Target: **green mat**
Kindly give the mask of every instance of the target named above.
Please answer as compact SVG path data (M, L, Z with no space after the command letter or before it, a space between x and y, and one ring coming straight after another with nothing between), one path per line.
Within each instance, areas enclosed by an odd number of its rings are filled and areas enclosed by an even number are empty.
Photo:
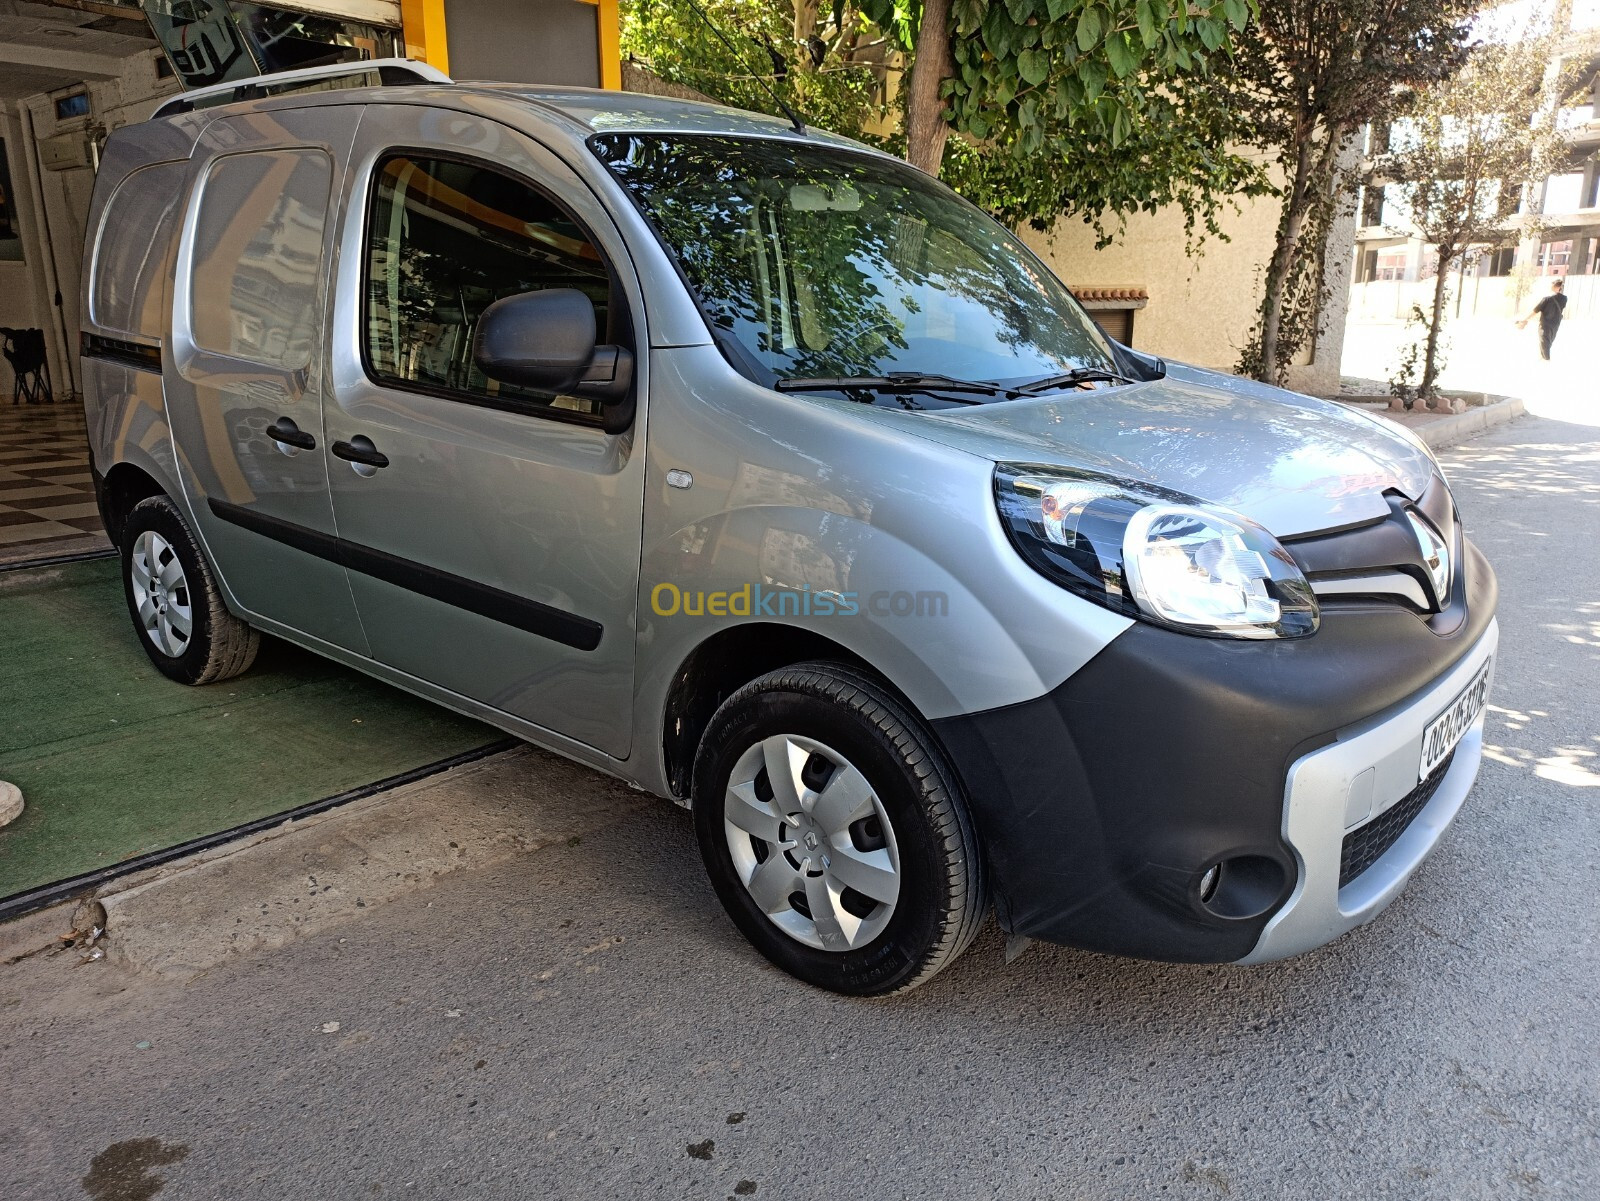
M420 767L504 738L493 730L274 639L265 639L255 666L234 680L195 689L176 684L156 671L139 646L127 612L115 558L0 575L0 776L21 788L26 807L21 817L0 831L0 898L101 868Z

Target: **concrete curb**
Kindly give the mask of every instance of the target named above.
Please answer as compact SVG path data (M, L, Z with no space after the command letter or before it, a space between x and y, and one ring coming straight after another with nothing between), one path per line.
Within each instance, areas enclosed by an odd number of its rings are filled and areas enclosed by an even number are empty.
M1478 393L1451 393L1453 399L1481 398L1479 403L1459 413L1429 417L1413 422L1402 419L1410 413L1396 413L1386 407L1390 398L1382 396L1342 396L1329 398L1405 427L1418 436L1433 450L1440 450L1479 436L1492 428L1524 416L1527 410L1522 398Z
M124 968L185 982L237 956L277 947L328 928L463 869L485 867L576 839L616 821L641 800L620 782L524 745L434 776L116 880L93 895L106 911L106 958ZM73 928L74 904L63 904L0 926L0 965L64 944L61 936Z
M1499 425L1505 424L1525 415L1526 407L1521 398L1507 397L1479 407L1470 408L1464 412L1441 417L1412 428L1432 449L1437 450L1452 446L1476 437Z

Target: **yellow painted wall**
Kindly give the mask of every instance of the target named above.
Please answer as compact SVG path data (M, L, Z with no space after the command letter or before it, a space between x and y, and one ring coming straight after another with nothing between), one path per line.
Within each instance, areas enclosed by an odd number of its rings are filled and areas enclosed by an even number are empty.
M1228 211L1220 223L1231 241L1207 238L1198 257L1188 257L1182 210L1172 207L1153 214L1133 214L1112 245L1096 251L1094 229L1077 219L1060 220L1048 235L1025 228L1021 235L1070 286L1144 287L1150 296L1147 306L1136 314L1134 343L1138 348L1194 365L1232 371L1254 323L1261 292L1261 269L1271 256L1280 211L1277 199L1240 200L1237 212ZM1307 391L1336 392L1346 286L1334 284L1335 318L1308 364L1292 369L1290 385ZM1350 252L1340 244L1330 247L1330 257L1341 262Z
M402 32L407 58L425 62L443 72L449 73L449 64L444 5L444 0L401 0Z

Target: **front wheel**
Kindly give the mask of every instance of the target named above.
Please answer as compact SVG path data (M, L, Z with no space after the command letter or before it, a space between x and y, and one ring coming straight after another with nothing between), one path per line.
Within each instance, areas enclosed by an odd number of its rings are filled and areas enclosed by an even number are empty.
M163 494L141 500L130 512L124 525L121 552L125 596L139 640L155 667L171 678L186 685L203 685L237 676L252 664L258 649L260 634L227 610L214 577L196 541L175 504Z
M773 963L810 984L850 995L878 995L915 988L956 958L972 940L988 908L982 860L955 774L920 719L878 682L850 668L819 662L783 669L753 681L728 698L712 717L696 758L692 800L700 849L719 899L743 934Z

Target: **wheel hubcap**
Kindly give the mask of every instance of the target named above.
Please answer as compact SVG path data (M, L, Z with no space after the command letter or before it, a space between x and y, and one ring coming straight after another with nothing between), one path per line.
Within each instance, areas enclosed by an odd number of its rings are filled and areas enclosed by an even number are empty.
M833 952L864 947L883 932L893 914L900 892L900 864L893 829L878 795L861 772L835 750L815 740L793 735L776 735L750 747L733 766L725 798L725 834L735 870L754 901L776 926L801 943Z
M190 593L183 567L172 545L161 534L146 530L136 539L130 564L130 572L137 619L146 637L155 648L168 657L177 658L187 650L192 639L193 617Z

